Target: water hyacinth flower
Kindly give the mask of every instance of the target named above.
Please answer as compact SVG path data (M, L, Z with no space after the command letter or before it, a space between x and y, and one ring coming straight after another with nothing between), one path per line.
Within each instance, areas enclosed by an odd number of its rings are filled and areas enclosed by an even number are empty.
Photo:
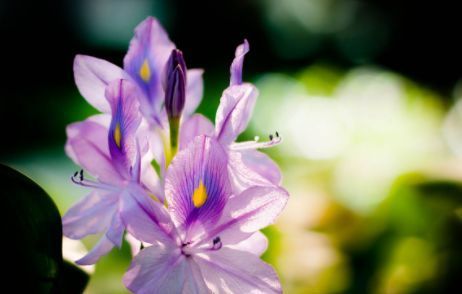
M124 232L135 257L123 280L128 289L136 293L211 293L221 292L244 293L280 293L281 287L278 278L272 267L261 260L260 256L267 248L268 240L259 230L273 222L288 201L288 193L280 187L281 175L277 165L266 155L256 149L271 147L281 142L278 132L266 142L253 141L236 143L237 136L247 128L259 91L251 84L243 82L242 73L244 57L250 49L247 41L237 47L231 70L230 86L223 92L214 125L202 115L193 113L202 98L202 70L188 70L182 53L169 39L156 19L149 17L136 28L122 69L104 60L80 55L75 58L74 73L77 86L87 101L103 113L67 127L66 153L79 165L93 176L94 180L86 178L81 170L71 178L77 184L90 188L92 193L69 210L63 218L64 235L74 239L80 239L90 234L102 234L101 239L91 252L77 262L81 264L93 264L116 245L120 248ZM160 173L156 173L153 167L153 159L160 166Z
M142 112L150 123L165 127L166 114L163 108L165 93L162 84L164 71L168 60L175 46L157 20L152 17L148 17L136 27L134 36L130 43L128 51L124 58L124 64L123 69L105 60L85 55L76 55L74 62L74 76L77 87L84 98L94 107L104 113L110 113L110 110L104 99L104 92L106 87L111 81L119 79L127 79L132 81L137 87L140 92L138 96ZM190 69L185 72L188 81L185 88L186 100L184 113L192 114L202 99L203 88L202 69Z
M176 155L169 167L165 181L165 192L168 209L160 203L153 201L137 206L134 201L125 203L134 207L123 207L122 217L129 233L137 239L152 245L141 250L139 254L134 258L131 266L122 280L127 288L136 293L281 293L281 287L277 276L271 266L260 260L259 256L266 248L267 242L259 230L273 222L285 205L288 198L287 192L281 188L256 186L248 189L239 194L233 194L228 172L228 155L222 145L214 138L203 135L197 137L185 148Z
M205 117L198 115L194 116L181 127L181 146L186 146L197 134L206 134L215 137L217 141L221 143L227 152L229 157L229 167L232 178L233 187L239 191L242 191L254 185L272 185L279 186L281 182L281 175L278 166L265 154L258 151L256 149L268 148L279 144L282 140L278 133L269 136L270 141L260 142L258 140L238 143L235 142L239 134L245 130L251 117L256 101L258 95L258 91L253 84L243 82L242 78L243 64L245 55L249 52L249 43L244 39L244 43L238 46L235 53L235 57L230 68L230 85L223 92L216 115L215 126Z
M124 226L121 219L121 202L129 201L132 193L155 193L159 180L150 165L150 158L145 145L137 136L137 132L141 119L135 86L127 80L116 80L108 85L105 95L111 109L112 119L107 122L106 117L96 116L83 121L69 125L67 129L68 139L66 143L66 152L70 158L97 179L95 181L84 177L83 170L75 174L71 179L77 184L91 189L91 193L68 211L63 218L63 231L65 236L74 239L80 239L90 234L104 233L99 242L91 252L76 263L83 264L93 264L103 255L110 251L115 246L121 247ZM148 196L145 200L150 200Z

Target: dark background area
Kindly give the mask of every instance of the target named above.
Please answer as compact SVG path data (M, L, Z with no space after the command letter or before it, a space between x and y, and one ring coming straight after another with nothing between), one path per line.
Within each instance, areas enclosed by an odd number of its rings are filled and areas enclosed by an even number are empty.
M308 51L294 56L282 56L275 51L271 33L265 28L272 23L265 20L261 10L266 1L168 1L164 8L169 12L165 23L171 39L184 51L189 66L206 68L205 82L207 86L213 82L215 74L226 76L234 48L244 37L250 39L252 51L246 66L248 75L270 71L282 71L291 72L321 60L345 69L364 63L377 65L400 73L449 97L460 76L461 55L459 10L455 2L445 1L393 1L387 0L357 1L358 5L367 8L356 25L359 31L330 34L313 34L316 45ZM73 83L72 63L75 55L81 53L104 58L121 66L126 49L95 45L82 40L75 11L79 1L3 1L0 5L0 33L2 40L0 52L2 58L1 101L0 124L2 128L0 158L6 158L15 153L65 143L64 125L74 120L83 118L73 107L84 103ZM377 46L371 55L364 49L364 44ZM283 45L292 46L297 45L297 38L292 38ZM386 36L377 41L373 37L377 35ZM369 19L375 20L374 25L369 26ZM146 15L153 14L146 10Z

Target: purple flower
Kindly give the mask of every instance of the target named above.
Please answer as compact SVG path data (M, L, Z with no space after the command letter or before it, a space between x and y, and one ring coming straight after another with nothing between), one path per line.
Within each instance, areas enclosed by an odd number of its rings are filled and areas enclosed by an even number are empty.
M253 141L236 143L235 142L239 134L245 130L251 117L256 101L258 95L258 91L253 84L242 82L242 73L244 57L249 51L249 45L246 39L243 44L239 45L236 50L235 56L230 69L231 76L230 81L230 86L223 92L216 115L215 126L206 118L197 114L183 124L180 133L180 147L183 148L197 135L204 134L215 137L218 142L220 142L228 154L229 160L229 168L232 179L233 188L238 191L242 191L254 185L274 185L279 186L281 182L281 175L278 166L265 154L256 150L271 147L281 142L281 138L278 133L269 136L271 140L264 142Z
M124 59L123 69L102 59L83 55L77 55L74 61L74 74L77 87L84 98L97 109L104 113L110 113L110 109L104 97L105 87L112 81L118 79L128 79L133 81L139 91L138 97L142 112L151 125L166 127L166 114L163 107L165 94L162 86L163 74L170 55L175 46L169 39L167 34L157 20L152 17L148 17L135 28L135 35L130 43L129 49ZM187 83L185 88L186 96L183 114L188 115L194 112L201 100L203 91L202 70L198 69L192 69L184 72Z
M145 195L158 191L158 179L150 164L149 155L146 151L146 142L136 136L141 119L138 102L136 98L137 89L132 83L126 80L116 80L108 84L105 95L111 110L112 118L109 122L106 116L94 116L82 122L72 124L67 127L67 133L66 154L97 180L92 180L85 177L82 170L71 178L75 183L88 188L92 190L90 194L71 208L63 217L63 231L66 236L73 239L80 239L90 234L105 233L92 251L77 262L81 264L92 264L114 247L121 245L124 228L121 218L121 206L124 201L130 201L131 195L135 193ZM147 196L145 201L151 199Z
M282 188L254 186L238 194L233 194L227 169L228 155L222 144L213 138L202 135L197 137L185 148L176 155L168 169L165 181L165 193L168 206L168 211L161 203L153 201L143 202L139 199L142 195L136 194L136 201L124 202L122 217L128 232L139 240L153 245L142 250L134 259L130 268L123 278L124 284L134 293L206 293L210 292L253 293L281 293L281 288L278 278L272 267L260 260L259 256L266 248L267 242L259 230L271 223L284 207L289 195Z

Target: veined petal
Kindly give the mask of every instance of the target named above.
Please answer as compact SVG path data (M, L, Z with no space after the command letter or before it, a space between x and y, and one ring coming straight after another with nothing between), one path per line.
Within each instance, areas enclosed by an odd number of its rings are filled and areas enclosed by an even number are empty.
M248 238L253 233L273 223L275 219L285 206L288 200L288 194L284 189L275 187L263 187L255 186L229 199L222 217L218 224L213 230L209 230L202 240L206 241L219 236L224 246L237 243Z
M79 122L68 125L66 129L67 136L67 140L65 148L67 154L73 161L98 179L99 181L116 185L119 185L124 179L118 172L111 159L107 142L108 129L90 118L82 122Z
M201 101L203 96L203 69L191 69L187 71L186 97L185 106L183 112L183 116L186 118L190 116L191 114L195 112Z
M192 142L196 136L202 135L213 136L214 132L214 127L212 123L209 119L204 116L200 114L195 114L188 118L184 121L180 129L180 149L183 149L188 146L188 144Z
M111 107L112 118L108 134L108 145L112 160L119 170L119 173L128 175L128 173L133 164L136 154L136 140L135 133L141 121L141 115L139 109L139 104L137 100L137 87L127 80L121 80L112 81L106 89L106 98Z
M194 229L200 229L213 224L219 219L226 202L230 194L230 186L227 171L227 157L226 153L219 143L213 139L203 135L195 138L193 143L178 153L170 165L166 176L165 187L166 197L173 220L177 226L187 231L197 224Z
M98 191L94 191L84 198L68 210L62 219L63 227L63 234L72 239L80 239L90 234L95 234L106 230L109 226L112 218L117 208L118 195L115 195L110 193Z
M224 91L220 101L220 104L217 111L215 123L216 127L216 135L218 140L222 143L228 145L232 143L242 131L244 131L247 126L254 108L258 94L258 90L253 85L246 83L245 84L230 86Z
M251 253L257 256L260 256L267 250L268 246L268 239L262 232L258 231L257 231L248 238L236 244L230 245L226 247L237 250L244 251Z
M175 47L158 21L152 17L148 17L136 27L135 34L130 43L129 49L124 59L124 69L138 84L145 94L140 97L146 101L141 101L143 108L150 106L155 116L160 111L160 107L164 98L163 91L161 84L161 75L170 54Z
M254 254L229 248L224 248L214 251L210 251L205 254L200 254L196 260L201 270L206 283L212 293L250 293L255 294L260 293L264 294L273 293L282 293L281 286L277 275L273 268Z
M76 84L82 96L94 107L100 111L106 113L110 113L110 107L104 95L106 86L112 81L128 77L121 68L107 61L89 56L81 55L77 55L74 60L74 76Z
M232 63L230 70L231 77L230 80L230 85L238 85L242 84L242 75L244 59L245 55L249 52L249 44L247 40L244 40L244 42L236 48L235 55L235 57Z
M138 294L147 293L181 293L196 294L209 293L199 268L195 262L193 257L187 258L181 254L181 250L177 247L171 247L165 244L156 244L142 250L133 260L132 264L126 273L123 278L123 282L126 287L133 292Z
M110 240L105 236L107 235L103 235L99 241L91 251L86 255L82 258L76 261L77 264L82 265L89 265L97 263L100 258L105 255L110 251L111 251L114 246L114 245L111 240Z
M161 202L156 201L138 187L132 187L129 193L124 196L120 204L120 208L122 219L128 232L142 242L153 244L158 242L173 244L176 234L174 226L166 209Z
M242 191L255 185L262 186L270 186L272 185L279 186L281 179L281 174L277 165L265 154L255 150L247 150L243 151L229 151L229 168L233 186L235 190Z

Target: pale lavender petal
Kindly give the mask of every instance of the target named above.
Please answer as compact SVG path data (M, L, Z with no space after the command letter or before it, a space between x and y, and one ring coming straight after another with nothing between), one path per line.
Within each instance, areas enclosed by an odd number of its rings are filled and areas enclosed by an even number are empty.
M248 189L240 194L229 199L222 217L217 226L208 232L204 240L210 240L219 236L224 246L231 244L235 244L249 237L255 232L273 223L276 218L285 206L288 200L288 192L281 188L271 187L260 187L256 186Z
M110 251L111 251L114 246L114 245L104 234L99 241L91 251L86 255L82 258L76 261L77 264L82 265L89 265L97 263L100 258L105 255Z
M202 135L195 138L193 143L178 153L171 163L167 172L165 184L165 193L166 197L172 217L176 225L186 231L213 225L219 218L225 205L226 201L230 194L230 186L227 171L227 156L225 151L218 142L211 138Z
M262 186L270 186L274 185L279 186L281 179L280 171L278 167L267 155L255 150L240 151L242 152L234 151L229 151L229 169L232 180L232 184L235 190L242 191L255 185Z
M242 84L242 75L244 59L245 55L249 52L249 44L247 40L244 40L243 44L239 45L236 49L235 53L235 57L232 63L230 70L231 77L230 80L230 85L238 85Z
M257 256L260 256L267 250L268 246L268 239L262 232L258 231L251 235L249 238L242 241L236 244L230 245L226 247L237 250L244 251L251 253Z
M175 47L158 21L152 17L148 17L136 27L135 34L130 43L129 49L124 59L124 70L138 83L144 94L140 98L146 101L140 101L143 107L149 107L153 110L153 115L157 115L164 98L163 91L161 84L161 75L164 69L166 63L171 52Z
M68 125L66 129L67 136L67 140L65 148L66 152L76 164L80 166L86 171L97 178L99 180L106 183L112 183L118 186L123 179L113 164L110 155L107 142L107 137L108 129L90 118L82 122L79 122Z
M210 251L206 254L200 254L196 260L201 270L206 283L212 293L250 293L255 294L282 293L282 289L277 274L271 266L264 262L257 256L251 253L227 248L223 248L215 251Z
M141 182L146 189L153 195L162 202L164 201L164 193L161 181L159 177L153 167L152 168L151 160L144 160L144 158L142 162L141 175Z
M216 129L216 135L219 141L227 145L232 143L242 131L244 131L251 117L256 101L258 94L258 90L253 85L245 83L246 84L230 86L223 92L217 112L215 121Z
M149 293L177 293L200 294L209 292L205 284L200 271L193 258L187 258L183 255L178 247L172 247L162 244L157 244L142 250L134 259L129 269L125 274L123 278L123 282L126 287L133 292L138 294Z
M152 244L157 242L168 243L173 243L175 235L175 228L166 209L163 204L153 199L143 191L136 187L132 187L129 193L124 195L121 201L120 206L121 216L127 231L140 241Z
M243 162L247 167L268 180L275 185L280 185L282 180L281 172L277 164L266 154L256 150L246 150L241 152Z
M137 90L136 86L127 80L117 80L110 83L106 89L105 96L111 107L112 118L108 133L108 144L111 157L120 174L126 174L128 179L130 169L133 165L136 154L136 138L135 133L141 121L141 115L139 111L139 104L137 98Z
M98 191L94 191L84 198L68 210L62 219L63 227L63 234L72 239L80 239L90 234L95 234L106 230L109 226L112 218L117 208L118 195L110 194L106 192Z
M106 86L112 81L115 80L128 77L121 68L111 63L104 60L89 56L81 55L77 55L74 60L74 76L76 84L82 96L94 107L100 111L106 113L110 113L110 107L104 95Z
M188 146L189 143L193 141L196 136L202 135L213 136L214 132L214 127L211 121L207 118L200 114L194 114L189 118L184 121L180 129L180 149L183 149Z
M186 99L185 106L183 112L183 116L186 118L193 114L199 105L202 99L203 95L203 69L191 69L187 71Z
M114 213L111 223L107 232L106 233L106 237L116 246L120 248L122 244L123 234L125 230L125 227L120 214L118 210Z

